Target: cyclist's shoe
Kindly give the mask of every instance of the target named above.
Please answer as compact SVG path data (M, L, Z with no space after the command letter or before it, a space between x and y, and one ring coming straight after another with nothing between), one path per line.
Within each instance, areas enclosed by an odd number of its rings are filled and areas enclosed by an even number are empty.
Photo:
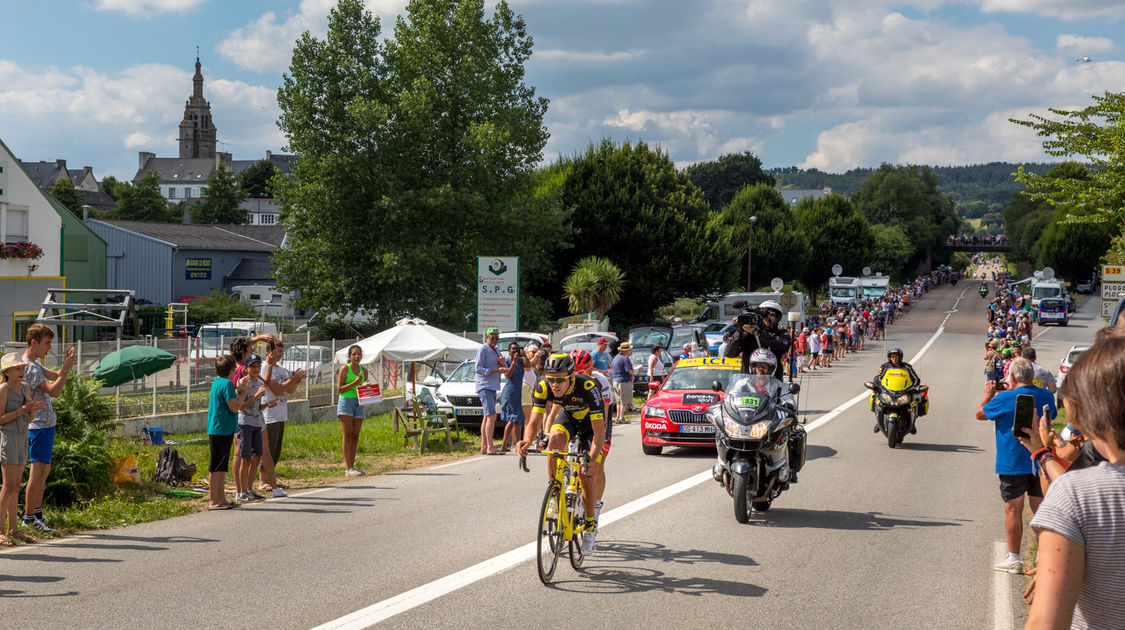
M583 532L582 537L581 550L583 555L589 555L594 553L596 546L595 544L597 532L597 522L586 521L586 531Z

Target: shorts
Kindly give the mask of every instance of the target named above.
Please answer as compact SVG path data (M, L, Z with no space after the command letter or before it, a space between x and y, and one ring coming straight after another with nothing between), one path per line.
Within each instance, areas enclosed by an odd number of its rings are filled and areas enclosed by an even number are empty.
M477 392L482 404L482 414L485 416L497 414L496 403L496 390L482 389Z
M245 425L239 425L237 430L238 442L238 450L239 456L243 458L258 457L262 455L263 451L262 428L260 427Z
M267 447L271 455L271 460L276 464L280 459L282 445L285 428L285 422L280 422L267 423L266 428L266 439Z
M210 456L208 471L211 473L221 472L225 473L229 471L229 465L234 435L208 435Z
M29 432L25 415L24 421L14 420L4 425L0 425L0 463L6 464L27 465L29 453Z
M28 429L28 436L30 459L32 463L36 462L50 464L52 460L52 454L55 435L56 427L49 427L38 429Z
M1040 481L1036 475L1032 474L1004 475L1002 473L999 477L1001 496L1005 502L1022 497L1026 494L1030 497L1043 497L1042 487Z
M356 418L365 418L364 407L359 404L358 397L339 397L337 405L337 416L350 416Z
M632 408L633 396L633 382L613 382L612 384L618 400L620 410L627 410Z
M533 389L531 385L524 381L521 388L521 407L528 407L533 405Z
M577 435L579 439L578 446L579 451L588 451L594 434L590 420L575 421L566 410L560 410L554 423L551 427L550 432L560 429L566 433L568 442ZM607 418L605 424L605 439L602 451L602 461L607 456L611 446L613 425L612 420Z

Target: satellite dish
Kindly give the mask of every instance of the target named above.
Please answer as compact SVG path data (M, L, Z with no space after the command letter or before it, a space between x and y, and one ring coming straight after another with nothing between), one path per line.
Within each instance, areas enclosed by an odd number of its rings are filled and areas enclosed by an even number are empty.
M862 275L866 277L871 275L872 271L869 267L864 267L862 270Z
M775 276L770 282L770 286L773 291L778 292L783 288L785 283L781 278Z
M1043 272L1038 270L1033 273L1033 277L1037 280L1039 280L1043 279Z
M1052 267L1045 267L1042 271L1042 278L1049 281L1055 279L1055 273Z
M841 265L837 264L834 264L831 270L834 276L838 276L842 273L843 269Z

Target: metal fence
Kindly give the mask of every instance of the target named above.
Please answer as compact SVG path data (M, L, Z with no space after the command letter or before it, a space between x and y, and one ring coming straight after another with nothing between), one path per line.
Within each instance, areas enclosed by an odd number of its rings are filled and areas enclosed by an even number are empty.
M214 360L229 351L229 345L233 338L220 337L212 339L193 337L175 338L157 337L120 341L60 343L57 338L43 364L49 367L60 366L68 348L73 348L77 357L74 371L89 379L101 360L110 353L132 345L153 346L174 354L178 359L172 366L159 372L116 387L101 389L102 393L113 398L117 418L147 417L160 414L206 411L211 385L215 377ZM286 349L280 365L291 371L304 368L310 374L289 399L294 401L308 399L310 407L334 405L337 399L334 383L338 366L333 359L337 351L358 342L356 338L313 341L308 333L281 334ZM403 364L385 359L370 373L388 394L403 386ZM4 349L8 352L23 352L25 344L7 343ZM263 343L251 350L265 357L267 346ZM429 373L420 364L416 378L420 380Z

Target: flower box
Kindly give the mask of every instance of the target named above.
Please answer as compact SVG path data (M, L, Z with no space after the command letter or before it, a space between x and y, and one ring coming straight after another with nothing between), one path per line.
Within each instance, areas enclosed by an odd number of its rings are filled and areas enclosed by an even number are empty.
M0 243L0 259L6 259L10 258L19 259L40 259L44 254L42 248L35 244L30 242L17 242L15 243Z

